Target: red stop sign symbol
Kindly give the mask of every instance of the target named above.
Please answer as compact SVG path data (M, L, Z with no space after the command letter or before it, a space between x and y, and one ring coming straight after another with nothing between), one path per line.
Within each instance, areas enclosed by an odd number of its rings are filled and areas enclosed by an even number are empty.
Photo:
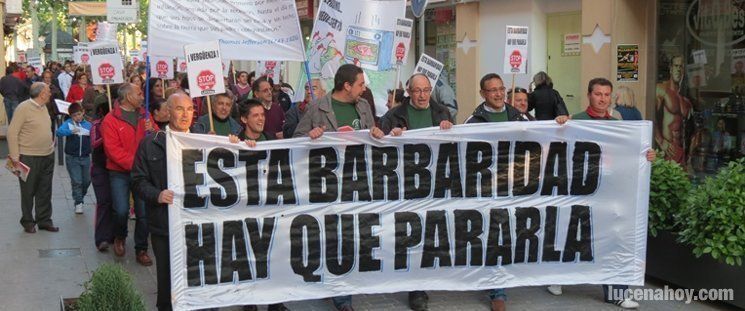
M199 88L204 91L204 90L208 90L212 89L215 85L216 83L216 79L215 75L212 71L208 70L203 70L198 74L197 79L197 83Z
M519 51L518 50L514 50L511 54L509 60L510 66L513 68L519 68L522 62L522 57Z
M396 48L395 53L396 58L398 61L402 61L405 55L406 50L405 49L405 45L402 43L404 42L399 42L399 43Z
M168 64L163 60L159 60L156 64L156 71L159 76L163 76L167 75L168 71Z
M179 68L181 72L185 72L187 69L187 64L186 62L182 62L179 64Z
M86 53L81 55L81 60L83 64L87 64L90 58L88 54Z
M99 66L98 71L99 76L104 80L113 78L115 74L115 69L111 64L107 63L104 63Z

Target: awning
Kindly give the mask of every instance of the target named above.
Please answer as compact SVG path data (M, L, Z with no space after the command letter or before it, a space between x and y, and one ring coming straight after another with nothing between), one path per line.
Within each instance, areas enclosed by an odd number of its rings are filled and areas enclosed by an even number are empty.
M68 2L68 16L103 16L107 15L106 2Z

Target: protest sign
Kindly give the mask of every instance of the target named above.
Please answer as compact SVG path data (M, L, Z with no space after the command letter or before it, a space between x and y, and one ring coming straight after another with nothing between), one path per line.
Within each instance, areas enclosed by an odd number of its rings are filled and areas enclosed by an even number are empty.
M30 56L32 57L28 57L28 65L33 67L37 75L41 75L43 73L44 69L43 63L40 56Z
M217 41L187 45L184 48L186 57L190 92L192 98L224 93L225 89L224 77L222 67L220 47Z
M142 39L140 47L141 55L142 59L145 60L148 55L148 48L147 41Z
M506 35L504 61L504 73L509 74L527 73L528 49L528 27L520 26L508 26L506 28Z
M107 21L111 23L138 23L139 1L106 0Z
M174 70L173 59L169 57L150 57L150 68L151 76L156 78L163 79L174 79Z
M57 99L54 99L56 105L59 112L63 114L69 115L68 111L71 104L70 102L65 101Z
M412 34L413 20L404 18L400 18L396 20L396 25L394 41L393 46L394 47L393 60L397 65L403 65L407 63L407 55L410 49L410 45Z
M426 75L430 82L430 85L433 86L432 92L444 67L442 63L431 57L426 54L422 54L414 70L414 74L419 73Z
M89 64L90 58L90 51L87 43L80 43L76 46L73 46L73 61L78 64Z
M88 45L91 53L91 73L93 84L102 85L116 84L124 82L122 57L119 51L119 48L116 42L99 42Z
M129 52L130 60L132 63L136 63L142 61L142 60L140 57L140 51L138 50L130 50Z
M230 75L230 71L231 61L229 60L223 59L222 58L221 63L223 74L223 76L227 77Z
M187 63L185 58L183 58L179 57L178 59L177 57L176 67L177 65L177 72L186 72L187 70Z
M651 145L652 122L572 121L561 127L552 121L461 125L445 132L436 128L408 131L401 137L373 140L367 131L327 134L316 140L305 138L260 143L254 148L229 143L227 138L171 132L166 138L168 186L176 194L169 208L172 303L175 310L212 308L232 305L263 304L347 295L433 290L473 290L554 284L643 284L645 258L650 165L642 156Z
M284 65L284 62L276 61L257 61L257 68L256 70L257 76L265 76L272 79L276 82L282 79L282 76L281 76Z
M27 56L25 51L17 50L16 51L17 55L16 56L16 61L20 63L26 63L27 61Z
M294 0L261 1L257 0L242 1L239 6L230 0L151 0L149 18L149 43L150 55L178 57L182 56L183 46L190 43L217 40L225 54L223 58L233 60L281 60L304 61L302 36Z

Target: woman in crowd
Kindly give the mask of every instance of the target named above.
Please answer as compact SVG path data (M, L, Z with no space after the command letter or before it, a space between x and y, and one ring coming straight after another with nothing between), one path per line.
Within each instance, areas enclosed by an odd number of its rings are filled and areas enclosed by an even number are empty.
M72 85L69 91L67 96L66 101L72 103L82 103L83 98L85 92L90 86L88 79L88 74L82 71L76 73L76 77L75 79L76 83Z
M635 107L636 103L634 93L629 87L625 86L619 86L614 95L614 101L615 107L612 109L619 114L621 120L643 120L640 111Z
M153 78L151 78L148 83L149 85L149 91L150 93L148 94L151 105L155 99L165 99L165 90L161 79Z
M545 72L541 71L536 74L533 78L535 89L529 96L528 101L528 111L536 110L534 112L536 120L554 120L557 116L564 115L568 115L568 111L564 102L559 93L555 89L554 91L552 80Z
M130 84L131 83L142 87L143 85L143 80L139 75L135 73L130 76L128 80Z
M244 71L239 71L237 74L237 83L232 87L234 95L240 98L247 97L251 90L251 86L248 81L249 79L249 74Z

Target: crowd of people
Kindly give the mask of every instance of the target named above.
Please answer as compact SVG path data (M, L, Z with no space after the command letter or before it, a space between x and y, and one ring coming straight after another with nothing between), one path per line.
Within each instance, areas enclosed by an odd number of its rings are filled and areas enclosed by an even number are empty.
M128 67L128 81L112 88L111 103L105 87L89 83L89 69L70 62L62 64L52 62L39 76L23 67L11 63L0 85L10 123L8 134L10 160L22 162L31 168L28 178L20 181L22 216L20 222L26 233L36 233L36 228L53 232L59 231L52 221L51 191L54 166L54 136L65 138L65 160L70 179L76 214L84 214L84 199L91 182L96 199L95 245L100 252L107 252L111 247L115 256L126 256L129 214L134 213L134 248L136 261L145 267L154 264L148 252L150 245L155 258L158 288L157 303L158 310L171 310L169 232L167 205L173 203L175 193L168 189L164 132L168 131L225 136L232 142L254 147L262 141L299 137L320 138L327 132L369 130L373 139L381 139L387 135L402 136L408 130L436 127L446 131L456 124L454 106L433 96L433 86L425 75L415 74L408 79L405 88L388 91L388 112L377 118L371 92L366 86L362 69L352 64L342 65L335 74L332 90L327 91L322 81L314 79L306 86L304 100L292 103L289 85L242 71L227 79L228 92L211 97L211 115L205 99L189 97L188 81L182 73L173 80L146 79L144 67L136 64ZM563 124L572 119L615 120L616 110L625 118L639 117L630 106L613 99L613 85L607 79L597 78L590 81L587 90L589 105L586 110L570 116L561 96L554 90L550 77L542 72L534 77L535 89L531 92L519 86L509 91L500 75L493 73L486 74L480 81L480 92L483 102L467 118L466 123L548 120ZM427 310L428 295L423 291L411 291L409 295L409 307L414 310ZM505 310L506 291L502 289L490 290L491 310ZM351 296L332 297L333 305L339 310L353 310ZM628 309L639 305L631 300L612 300L608 294L608 286L604 286L606 301ZM72 104L62 119L53 99L64 99ZM283 304L269 305L269 310L288 310ZM561 286L549 286L549 292L561 295ZM653 161L656 154L650 150L646 160ZM244 310L256 310L256 306L244 306ZM634 100L626 93L622 101ZM147 96L149 104L147 112L144 103Z

